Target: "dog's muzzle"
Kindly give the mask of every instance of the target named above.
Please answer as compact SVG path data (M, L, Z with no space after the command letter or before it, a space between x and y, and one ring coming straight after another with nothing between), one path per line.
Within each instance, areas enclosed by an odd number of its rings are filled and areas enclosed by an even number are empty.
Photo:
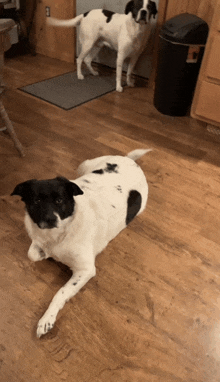
M42 221L38 224L39 228L44 229L52 229L57 227L57 217L55 216L53 217L49 217L47 218L43 221Z
M137 23L142 24L147 24L147 22L148 12L144 9L143 9L139 11L139 14L136 20Z

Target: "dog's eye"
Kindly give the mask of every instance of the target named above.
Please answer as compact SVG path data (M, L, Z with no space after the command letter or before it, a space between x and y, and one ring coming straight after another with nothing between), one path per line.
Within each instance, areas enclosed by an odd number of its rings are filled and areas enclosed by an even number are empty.
M60 204L62 204L63 200L60 198L56 199L56 202L55 203L59 205Z
M34 204L38 205L36 204L40 204L41 201L38 197L38 199L35 199Z

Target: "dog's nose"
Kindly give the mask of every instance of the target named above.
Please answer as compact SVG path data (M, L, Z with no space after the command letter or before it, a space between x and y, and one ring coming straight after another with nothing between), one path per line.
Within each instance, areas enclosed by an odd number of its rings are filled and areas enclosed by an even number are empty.
M41 225L42 228L52 228L56 227L57 219L55 215L48 215L50 214L46 215L44 219L43 218L43 223Z
M53 217L47 217L45 220L46 222L51 224L56 223L57 218L55 216Z
M146 21L147 15L147 11L146 10L142 10L141 9L140 20L142 20Z

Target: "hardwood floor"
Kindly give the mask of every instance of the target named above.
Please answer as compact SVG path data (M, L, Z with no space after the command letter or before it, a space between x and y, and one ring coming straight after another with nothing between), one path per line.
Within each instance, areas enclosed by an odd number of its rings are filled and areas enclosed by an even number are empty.
M161 115L154 107L152 90L143 87L131 89L127 87L122 94L114 92L69 111L65 111L19 91L19 87L72 70L72 65L39 56L25 56L7 60L5 64L5 78L10 88L5 95L3 101L21 142L25 146L26 158L20 158L10 138L4 133L0 133L0 211L0 233L1 249L0 272L0 373L2 382L58 382L62 381L95 382L220 382L220 178L219 137L209 133L204 124L197 123L188 117L174 118ZM40 340L35 337L36 325L55 293L70 278L70 272L66 267L49 260L33 264L26 256L30 242L23 225L24 205L18 198L9 196L17 183L33 178L44 179L54 177L59 174L71 179L77 178L76 167L85 159L108 154L125 154L133 149L142 147L155 149L138 161L147 176L149 187L149 198L146 210L118 235L97 258L97 275L60 311L56 325L50 333Z

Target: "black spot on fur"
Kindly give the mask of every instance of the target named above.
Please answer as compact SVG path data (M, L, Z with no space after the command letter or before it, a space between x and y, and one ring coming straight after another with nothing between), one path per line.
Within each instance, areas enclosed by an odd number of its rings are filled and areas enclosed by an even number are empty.
M120 185L119 185L115 187L117 188L116 189L121 193L122 193L122 189Z
M76 284L77 286L77 282L76 282L72 284L75 286Z
M111 21L112 17L112 16L116 13L108 10L104 10L103 8L102 12L107 18L106 22L109 23Z
M91 12L89 11L88 11L84 13L84 17L85 17Z
M82 180L86 183L90 183L91 182L85 179Z
M94 170L93 173L98 174L103 174L104 172L104 170L102 169L98 169L100 170Z
M126 223L127 225L132 221L139 211L141 207L142 198L140 193L139 192L135 190L131 190L127 201L127 210Z
M112 206L113 208L117 208L113 205Z
M118 173L117 169L115 168L117 168L117 164L113 164L107 163L106 162L107 166L105 169L105 171L110 173L113 172Z

